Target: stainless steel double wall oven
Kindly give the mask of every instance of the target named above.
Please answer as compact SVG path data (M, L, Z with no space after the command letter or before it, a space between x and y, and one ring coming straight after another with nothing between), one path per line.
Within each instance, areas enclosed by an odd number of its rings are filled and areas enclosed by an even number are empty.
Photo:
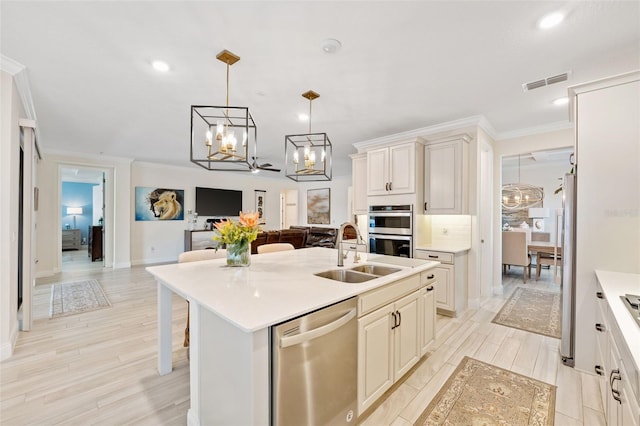
M413 257L413 205L374 205L369 207L369 249L370 253L389 255L409 258Z

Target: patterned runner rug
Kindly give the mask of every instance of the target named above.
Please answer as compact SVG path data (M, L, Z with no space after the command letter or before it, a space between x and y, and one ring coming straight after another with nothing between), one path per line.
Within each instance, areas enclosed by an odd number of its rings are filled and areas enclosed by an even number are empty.
M561 338L561 323L560 319L561 311L561 294L547 291L518 287L510 298L501 309L492 322L506 326L523 330L551 337L557 338Z
M557 387L471 358L465 357L429 405L414 424L414 426L439 425L526 425L549 426L554 425L556 391Z
M51 289L50 318L75 314L100 309L111 306L101 286L97 280L93 279L92 280L58 283L52 285Z

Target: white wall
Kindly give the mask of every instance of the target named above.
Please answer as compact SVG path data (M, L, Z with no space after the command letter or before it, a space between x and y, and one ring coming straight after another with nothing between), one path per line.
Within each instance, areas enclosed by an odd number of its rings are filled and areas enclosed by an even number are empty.
M494 145L494 181L493 185L494 199L499 204L501 196L502 169L500 166L502 163L502 157L524 153L568 147L574 146L574 134L572 128L554 131L496 141ZM501 265L502 242L501 241L501 207L494 210L493 224L494 236L494 272L494 293L498 294L502 294L502 280L498 278L502 276Z
M4 205L0 212L0 361L12 355L18 333L17 304L17 278L18 244L17 236L18 222L19 155L20 145L18 119L25 118L25 112L17 88L14 83L12 75L4 71L0 71L0 85L2 89L0 95L0 158L0 192L3 197Z
M61 230L60 214L42 214L43 210L51 212L60 212L61 189L60 178L61 169L66 166L87 166L106 170L104 230L105 228L105 267L124 268L131 266L129 237L130 239L131 207L130 199L131 159L99 156L92 157L88 156L82 157L73 154L56 151L45 151L43 160L38 165L37 185L40 189L40 197L39 224L37 238L37 257L39 261L37 267L38 276L50 275L61 271Z
M140 162L134 162L132 169L131 194L132 209L134 206L134 188L139 186L144 187L160 187L184 190L184 199L185 221L135 221L133 210L131 214L131 264L144 264L176 261L179 254L184 251L184 231L187 227L187 210L195 211L195 187L208 187L243 191L242 211L256 211L254 190L266 190L266 204L265 215L267 222L262 228L267 229L279 229L279 195L281 190L295 186L294 182L269 177L267 171L259 174L208 171L200 168L173 167L164 165ZM200 215L196 229L203 229L207 218Z
M299 224L304 225L326 227L332 227L337 228L346 221L351 221L350 214L351 209L348 203L348 189L351 184L351 175L346 176L334 177L332 181L313 182L301 183L299 187ZM323 225L307 224L307 189L318 189L322 188L330 188L330 204L331 208L330 215L330 224Z

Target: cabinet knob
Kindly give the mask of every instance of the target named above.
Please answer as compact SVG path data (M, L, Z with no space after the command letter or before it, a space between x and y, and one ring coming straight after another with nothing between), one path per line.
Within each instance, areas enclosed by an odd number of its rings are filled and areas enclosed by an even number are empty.
M595 365L594 369L597 375L602 376L604 375L604 372L601 366L599 365Z
M605 328L603 324L597 323L595 325L595 329L600 332L604 332L605 330Z

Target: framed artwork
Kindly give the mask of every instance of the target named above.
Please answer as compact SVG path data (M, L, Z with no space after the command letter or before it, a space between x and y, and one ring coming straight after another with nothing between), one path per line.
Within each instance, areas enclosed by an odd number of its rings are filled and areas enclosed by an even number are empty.
M184 190L162 188L144 187L135 187L135 221L154 221L177 220L184 220L184 215L183 207L184 205Z
M265 213L266 211L266 191L262 190L255 190L255 211L259 213L259 224L266 224L266 217Z
M307 192L307 224L330 224L330 188L324 188L322 189L309 189Z

